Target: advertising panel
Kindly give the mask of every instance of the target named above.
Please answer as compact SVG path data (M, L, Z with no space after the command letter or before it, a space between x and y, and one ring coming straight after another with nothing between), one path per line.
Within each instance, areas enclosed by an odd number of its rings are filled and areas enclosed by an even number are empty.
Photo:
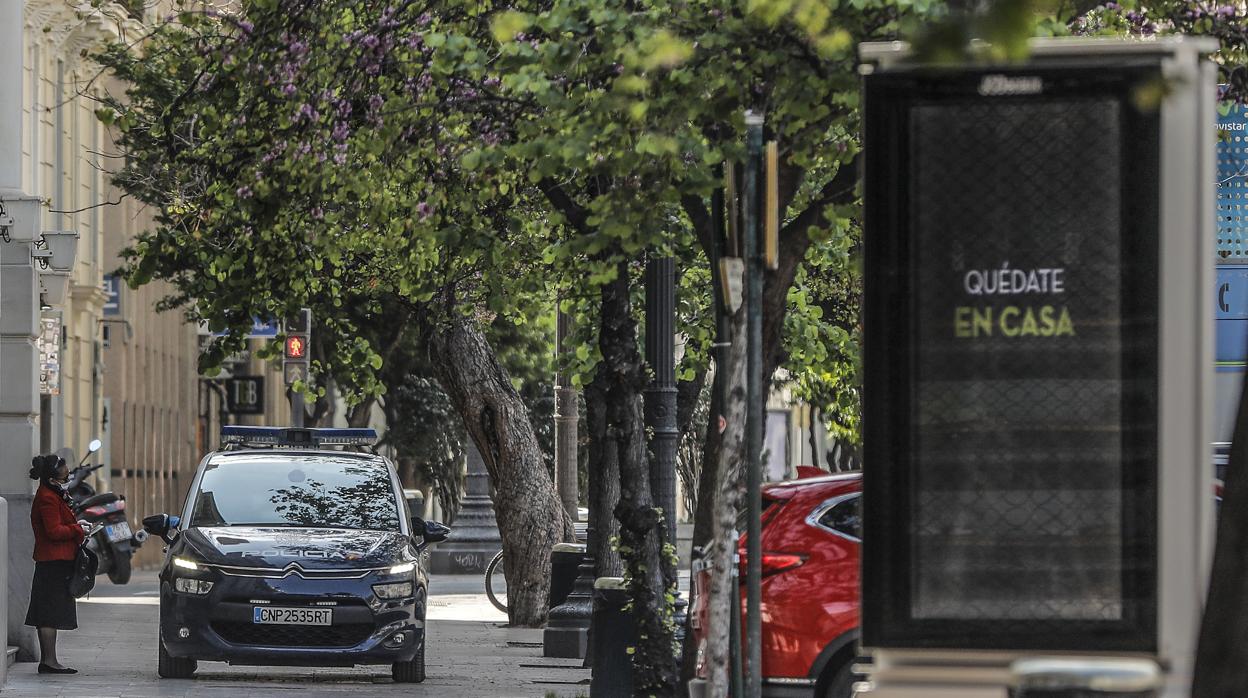
M1157 175L1157 119L1131 102L1132 85L1148 78L1143 71L1126 71L1081 82L1054 68L1020 77L998 74L868 76L867 106L879 131L868 127L868 257L865 413L866 506L892 514L868 520L864 567L864 641L871 646L1151 650L1155 645L1157 350L1158 317L1156 196L1144 194Z

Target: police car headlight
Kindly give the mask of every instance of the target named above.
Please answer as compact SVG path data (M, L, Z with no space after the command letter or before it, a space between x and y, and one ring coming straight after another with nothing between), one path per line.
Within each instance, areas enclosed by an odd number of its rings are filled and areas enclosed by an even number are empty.
M199 570L199 565L195 562L185 558L177 557L173 557L173 565L176 567L189 570Z
M413 586L411 582L402 582L398 583L377 584L372 587L375 593L379 598L388 599L404 598L412 595Z
M412 572L415 568L415 562L407 562L405 563L399 564L392 567L388 570L389 574L402 574Z
M212 581L184 578L179 578L175 580L175 589L180 592L200 595L208 593L211 589L213 585Z

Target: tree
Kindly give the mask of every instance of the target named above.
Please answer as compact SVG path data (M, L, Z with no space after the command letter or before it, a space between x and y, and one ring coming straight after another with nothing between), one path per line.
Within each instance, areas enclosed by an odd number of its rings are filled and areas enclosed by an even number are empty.
M118 185L158 209L157 227L141 236L127 255L126 278L134 286L155 278L170 280L179 293L167 302L230 332L202 358L208 368L234 349L250 316L284 316L303 304L331 309L388 293L402 302L434 350L442 384L475 385L458 379L471 370L506 376L487 341L464 315L506 296L524 302L542 295L541 279L488 272L514 268L516 260L536 255L521 243L542 227L500 205L478 206L483 189L440 167L448 154L441 140L472 129L468 116L436 109L463 97L460 85L434 81L424 34L431 20L411 5L403 15L366 3L254 2L242 17L183 12L148 38L142 58L117 45L99 59L129 85L125 98L108 98L100 116L118 127L129 164L118 173ZM507 423L485 420L479 409L515 396L510 381L495 381L492 397L449 391L466 426L485 455L494 482L525 483L520 489L500 490L495 506L514 568L513 623L534 624L544 619L550 545L573 532L563 516L527 419ZM350 367L361 373L354 387L370 391L382 358L353 325L319 322L327 349L321 371ZM487 181L491 192L508 184L503 174Z

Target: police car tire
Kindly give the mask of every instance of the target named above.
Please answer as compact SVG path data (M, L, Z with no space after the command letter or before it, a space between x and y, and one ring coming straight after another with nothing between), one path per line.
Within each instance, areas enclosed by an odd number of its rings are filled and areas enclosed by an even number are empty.
M185 679L192 678L197 668L197 661L192 658L185 658L173 657L168 654L162 637L158 639L158 676L162 678Z
M392 680L397 683L421 683L426 679L425 660L425 649L423 641L413 660L406 662L396 662L392 664Z
M426 638L422 629L420 647L412 660L407 662L393 662L392 667L392 680L397 683L421 683L426 679L425 656ZM422 622L426 620L427 614L425 601L427 592L422 588L417 589L416 604L419 609L419 615Z

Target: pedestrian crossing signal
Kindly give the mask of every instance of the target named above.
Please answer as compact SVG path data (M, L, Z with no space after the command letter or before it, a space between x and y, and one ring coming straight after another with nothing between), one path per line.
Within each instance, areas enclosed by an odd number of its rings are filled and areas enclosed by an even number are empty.
M307 339L299 335L291 335L286 338L285 343L285 358L290 359L299 360L306 359L307 345Z

